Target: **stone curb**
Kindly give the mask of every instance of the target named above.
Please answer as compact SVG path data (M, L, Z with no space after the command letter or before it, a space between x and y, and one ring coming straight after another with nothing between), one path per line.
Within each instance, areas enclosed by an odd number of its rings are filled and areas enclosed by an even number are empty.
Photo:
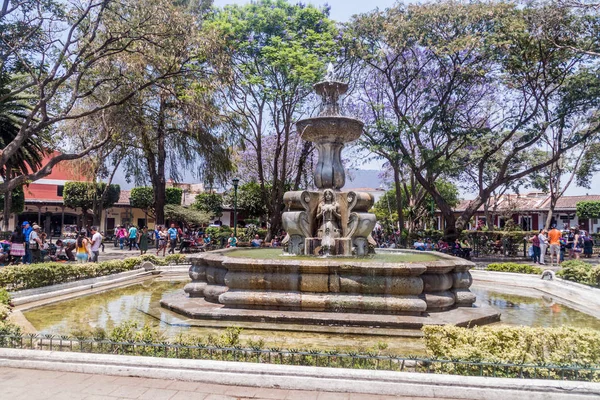
M74 281L61 284L47 286L33 289L29 289L10 293L12 299L12 303L16 306L59 296L109 285L120 282L129 280L144 275L149 275L151 274L143 269L136 269L129 271L100 277Z
M539 275L535 275L504 272L472 270L471 273L475 283L490 283L496 285L501 284L516 287L521 287L533 289L554 297L560 298L562 303L597 318L600 318L600 289L577 283L557 278L553 280L542 280Z
M12 349L0 349L0 367L37 369L105 375L128 376L200 382L225 385L298 390L311 390L348 393L375 394L440 398L502 400L522 398L533 400L585 399L598 398L600 394L600 383L475 377L383 371L328 368L213 361L143 357Z

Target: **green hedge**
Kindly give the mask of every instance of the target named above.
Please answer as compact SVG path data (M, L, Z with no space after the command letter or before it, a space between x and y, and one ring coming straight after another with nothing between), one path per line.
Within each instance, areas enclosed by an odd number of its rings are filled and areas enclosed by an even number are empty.
M138 268L145 261L149 261L156 265L167 265L173 263L182 263L186 260L184 255L176 254L163 258L159 258L153 255L146 255L139 257L128 258L123 260L113 260L96 263L61 263L55 262L13 266L8 266L0 269L0 287L6 288L10 290L22 290L40 287L77 280L98 277L132 270Z
M600 287L600 266L595 266L586 262L578 260L570 260L562 263L561 268L557 273L558 276L564 279L596 287Z
M471 329L452 326L424 326L423 330L428 356L439 359L464 360L479 362L519 364L530 364L564 366L576 365L585 366L600 364L600 330L563 327L557 328L509 327L476 327ZM469 366L458 366L454 364L431 366L442 372L455 373L468 372L457 370L461 368L469 368ZM520 372L518 368L513 371L504 371L507 375L497 376L517 376ZM547 371L547 377L556 378L551 371ZM541 373L537 378L543 378L543 370ZM592 380L598 380L599 376L594 376ZM504 370L498 370L502 374Z
M488 265L486 269L490 271L507 272L521 273L528 274L540 274L543 272L540 268L526 264L512 263L493 263Z

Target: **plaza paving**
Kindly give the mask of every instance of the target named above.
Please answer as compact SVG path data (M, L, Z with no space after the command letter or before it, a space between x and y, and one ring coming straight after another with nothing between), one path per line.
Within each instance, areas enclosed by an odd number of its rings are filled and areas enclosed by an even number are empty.
M0 398L9 400L114 400L118 399L161 400L224 400L247 399L332 400L386 400L391 399L414 400L426 400L422 397L404 397L366 394L362 393L339 393L312 391L270 389L264 388L210 384L197 382L103 375L0 367Z

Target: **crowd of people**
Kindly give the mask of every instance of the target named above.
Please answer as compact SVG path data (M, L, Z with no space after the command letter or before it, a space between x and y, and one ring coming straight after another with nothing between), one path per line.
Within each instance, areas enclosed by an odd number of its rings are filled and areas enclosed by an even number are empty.
M54 244L46 233L41 231L40 226L35 223L31 224L25 220L21 225L16 227L7 242L0 246L0 264L5 265L29 264L44 262L47 256L50 261L67 260L85 262L98 262L100 250L103 246L103 237L95 226L87 230L80 230L76 239L72 238L59 239ZM76 250L76 254L72 253Z
M593 248L594 244L592 236L587 232L576 227L571 227L567 230L561 231L554 226L552 226L551 230L541 229L538 234L532 235L529 239L530 246L528 252L533 262L542 265L546 265L546 255L549 253L551 265L558 265L568 257L571 259L579 259L582 255L586 258L591 258L593 254Z

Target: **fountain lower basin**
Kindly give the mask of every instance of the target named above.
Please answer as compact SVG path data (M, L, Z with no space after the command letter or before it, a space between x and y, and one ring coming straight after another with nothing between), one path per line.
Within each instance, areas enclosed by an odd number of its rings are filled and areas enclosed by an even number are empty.
M189 273L192 280L184 289L190 298L197 298L229 308L323 312L410 315L417 316L432 312L449 310L456 307L471 307L476 298L469 290L472 280L469 270L474 264L466 260L446 255L407 251L382 251L375 259L341 257L321 258L272 256L278 250L264 249L231 249L222 251L190 256L191 265ZM414 262L409 261L411 256L416 257Z

